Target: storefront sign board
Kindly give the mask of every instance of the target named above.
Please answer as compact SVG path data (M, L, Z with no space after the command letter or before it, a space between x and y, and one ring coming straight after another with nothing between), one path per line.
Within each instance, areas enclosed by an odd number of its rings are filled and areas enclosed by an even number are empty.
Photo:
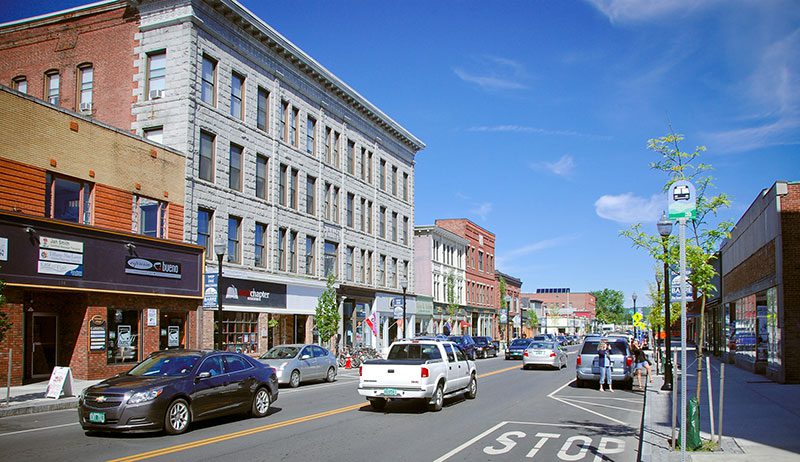
M147 276L175 279L181 279L181 263L162 261L164 260L135 257L126 257L125 264L125 273Z
M59 399L63 393L66 396L73 396L73 379L70 367L54 367L44 396L47 398Z
M287 293L287 289L286 285L259 281L255 281L222 277L220 286L223 294L223 305L275 308L286 308Z
M7 261L8 259L8 239L6 238L0 238L0 261Z
M43 274L61 275L66 276L79 277L83 276L83 264L73 264L54 262L40 260L38 263L38 273Z
M76 264L83 264L83 255L84 254L45 249L39 248L39 260L46 261L58 262Z
M91 319L89 324L90 336L89 343L90 351L104 351L106 347L106 322L101 316L97 315Z
M72 252L83 253L84 249L84 245L83 242L75 241L59 238L42 236L39 240L39 246L40 248Z

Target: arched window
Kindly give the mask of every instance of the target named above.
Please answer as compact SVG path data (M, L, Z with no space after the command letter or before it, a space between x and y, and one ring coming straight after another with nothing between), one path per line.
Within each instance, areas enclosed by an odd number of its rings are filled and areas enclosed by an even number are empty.
M12 81L12 87L19 92L27 94L28 92L28 87L27 78L24 76L16 76Z

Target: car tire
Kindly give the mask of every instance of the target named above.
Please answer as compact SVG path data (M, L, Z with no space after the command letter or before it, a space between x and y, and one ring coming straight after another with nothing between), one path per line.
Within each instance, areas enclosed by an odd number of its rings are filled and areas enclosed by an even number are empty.
M188 428L191 421L191 411L188 402L182 398L178 398L169 405L165 414L164 421L164 429L167 434L174 435L184 433Z
M368 400L372 408L377 411L380 411L384 410L387 404L387 400L384 398L369 398Z
M467 390L467 391L465 395L466 399L475 399L477 394L477 379L475 374L472 374Z
M576 379L576 387L579 388L585 388L585 381L581 379Z
M435 389L434 394L431 400L428 405L429 411L435 412L439 412L443 407L443 401L444 397L443 388L443 384L440 382Z
M255 393L251 407L250 414L253 417L260 418L266 416L269 412L271 404L271 396L268 389L265 387L260 387Z
M336 377L336 372L334 367L329 367L329 368L326 375L325 381L328 382L334 382Z
M525 364L523 364L522 368L524 369L522 370L527 370L529 369L529 365Z
M300 384L300 372L297 370L293 370L290 376L289 385L293 388L297 388Z

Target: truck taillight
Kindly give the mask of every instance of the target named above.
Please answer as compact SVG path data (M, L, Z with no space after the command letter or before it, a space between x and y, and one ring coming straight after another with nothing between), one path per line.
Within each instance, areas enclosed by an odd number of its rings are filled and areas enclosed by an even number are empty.
M629 368L632 364L633 358L630 356L626 358L626 364Z
M421 378L428 378L429 376L429 372L428 368L424 367L422 367L421 370Z
M363 366L359 366L359 376L362 376L362 372Z
M526 350L523 354L524 357L528 357L529 355L528 356L528 351Z
M576 366L581 366L581 357L582 356L578 355L576 361Z
M554 357L556 356L555 352L551 352L550 357Z

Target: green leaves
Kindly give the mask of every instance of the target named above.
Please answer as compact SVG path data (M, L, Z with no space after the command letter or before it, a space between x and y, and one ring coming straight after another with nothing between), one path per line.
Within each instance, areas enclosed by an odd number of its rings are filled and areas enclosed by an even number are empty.
M337 293L335 286L336 276L332 273L328 275L326 289L318 299L315 315L315 323L321 339L326 342L334 336L338 332L340 317L338 310Z
M450 316L455 316L457 310L459 305L456 303L455 294L455 286L454 275L451 271L446 278L446 295L448 304L447 307L447 311Z
M624 293L621 291L606 288L601 290L590 292L596 299L596 319L602 323L607 323L622 324L625 320L626 313L624 307Z

